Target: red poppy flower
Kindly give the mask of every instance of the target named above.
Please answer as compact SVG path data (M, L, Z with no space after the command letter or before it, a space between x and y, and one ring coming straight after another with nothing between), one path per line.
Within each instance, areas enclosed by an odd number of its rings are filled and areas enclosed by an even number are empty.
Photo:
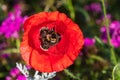
M71 65L78 55L80 50L84 44L83 35L77 24L76 24L63 13L55 12L43 12L33 15L26 20L24 24L24 29L23 40L21 43L20 49L22 57L28 65L32 66L35 69L42 72L47 72L60 71L66 68Z

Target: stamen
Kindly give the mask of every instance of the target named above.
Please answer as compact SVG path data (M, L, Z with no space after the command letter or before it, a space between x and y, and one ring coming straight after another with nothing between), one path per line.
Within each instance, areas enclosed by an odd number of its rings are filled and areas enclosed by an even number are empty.
M60 33L59 35L58 33L54 31L54 28L50 29L46 28L42 28L40 31L40 35L41 47L46 50L52 46L53 46L58 43L61 39Z

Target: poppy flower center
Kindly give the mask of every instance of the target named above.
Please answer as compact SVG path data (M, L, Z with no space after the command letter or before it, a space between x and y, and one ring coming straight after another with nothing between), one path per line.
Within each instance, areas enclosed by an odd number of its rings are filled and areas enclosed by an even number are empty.
M58 43L61 39L60 33L59 35L57 32L55 32L54 28L50 29L46 28L42 28L40 31L40 36L41 46L40 47L46 50L50 48L52 46Z

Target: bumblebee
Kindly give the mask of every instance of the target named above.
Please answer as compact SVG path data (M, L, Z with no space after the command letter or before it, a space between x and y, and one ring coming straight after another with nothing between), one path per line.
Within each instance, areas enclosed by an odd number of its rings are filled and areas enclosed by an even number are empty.
M59 42L61 39L61 37L59 33L55 32L55 29L54 28L50 29L46 28L42 28L40 31L40 36L41 46L43 49L47 49L52 46Z

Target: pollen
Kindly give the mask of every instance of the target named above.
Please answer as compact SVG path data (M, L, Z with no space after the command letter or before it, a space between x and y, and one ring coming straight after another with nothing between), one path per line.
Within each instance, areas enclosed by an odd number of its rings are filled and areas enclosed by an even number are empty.
M56 45L61 39L61 37L59 33L55 32L54 28L50 29L49 29L45 27L46 28L42 28L40 31L40 39L41 43L40 47L46 50L47 50L52 46Z

